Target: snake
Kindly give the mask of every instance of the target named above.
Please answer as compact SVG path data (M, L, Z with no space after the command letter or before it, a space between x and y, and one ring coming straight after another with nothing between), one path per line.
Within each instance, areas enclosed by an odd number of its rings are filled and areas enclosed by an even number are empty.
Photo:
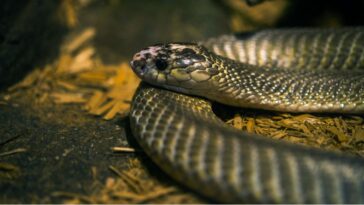
M184 186L216 202L231 203L364 203L364 159L360 157L276 140L259 135L238 130L228 125L215 115L212 103L221 103L236 107L260 109L281 112L304 113L333 113L362 115L364 111L364 29L359 27L344 27L342 28L290 28L266 29L236 34L228 34L193 43L185 42L156 44L142 49L134 55L130 64L133 70L143 81L133 97L130 113L130 125L133 134L144 151L164 172Z

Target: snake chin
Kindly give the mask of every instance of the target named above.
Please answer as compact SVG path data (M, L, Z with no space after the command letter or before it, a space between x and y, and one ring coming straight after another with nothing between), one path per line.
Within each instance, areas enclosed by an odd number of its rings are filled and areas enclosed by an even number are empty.
M164 84L156 83L156 82L152 80L150 81L145 81L149 84L160 88L165 89L169 91L172 91L185 94L190 95L196 95L189 89L173 85Z
M172 90L180 93L188 94L192 95L194 93L191 93L189 89L184 88L176 86L168 85L162 85L162 87L168 90Z

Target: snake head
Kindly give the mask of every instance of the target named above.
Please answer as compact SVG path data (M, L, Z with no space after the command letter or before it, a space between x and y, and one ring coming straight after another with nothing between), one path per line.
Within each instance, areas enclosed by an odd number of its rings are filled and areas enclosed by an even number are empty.
M186 43L172 43L168 44L160 44L148 47L135 54L131 62L131 66L134 72L143 80L151 84L163 87L188 94L194 94L192 90L201 90L207 87L212 76L216 74L217 70L214 69L209 58L211 53L204 47L196 44Z

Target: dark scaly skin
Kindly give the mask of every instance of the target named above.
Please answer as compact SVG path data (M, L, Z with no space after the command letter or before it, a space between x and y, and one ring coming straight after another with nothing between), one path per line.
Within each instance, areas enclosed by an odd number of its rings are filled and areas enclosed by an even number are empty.
M216 38L212 38L200 43L218 54L235 60L260 66L287 68L303 69L364 69L364 29L360 27L356 28L326 29L299 28L266 30L256 32L233 35L226 35Z
M212 111L208 101L156 88L143 84L136 93L132 105L130 116L132 132L142 147L151 159L166 172L175 179L201 194L221 202L230 203L338 203L364 203L364 159L357 157L350 157L339 154L287 143L242 132L230 127L218 120Z
M287 112L312 112L359 113L364 113L364 70L353 70L349 71L335 70L292 69L272 68L262 67L258 68L254 65L249 65L243 64L211 54L206 54L206 59L212 62L217 62L210 65L218 70L217 74L211 76L209 80L198 82L202 84L210 80L209 88L212 92L197 90L199 85L196 86L196 91L190 93L229 105L241 107L246 107Z
M132 130L134 135L148 155L166 172L175 179L204 195L221 202L239 203L243 202L278 203L364 203L364 160L361 158L344 155L272 140L238 131L222 123L213 113L208 101L156 88L142 84L136 93L133 100L130 117ZM133 67L138 67L134 60ZM141 59L135 56L134 59Z
M163 45L152 46L142 51L135 58L133 66L137 74L146 82L182 93L205 97L211 100L234 106L289 112L309 112L356 113L364 113L364 69L347 70L299 69L293 69L252 65L235 61L215 54L203 47L193 44L172 43Z

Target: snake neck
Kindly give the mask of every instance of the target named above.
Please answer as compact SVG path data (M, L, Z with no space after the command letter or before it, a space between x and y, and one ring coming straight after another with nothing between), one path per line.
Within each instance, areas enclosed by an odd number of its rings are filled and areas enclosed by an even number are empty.
M208 92L206 97L219 102L233 106L292 112L325 112L364 113L364 70L341 71L333 70L332 71L314 70L271 68L266 68L237 62L217 55L214 60L216 63L212 66L216 66L220 70L219 74L213 77L212 80L217 92Z

